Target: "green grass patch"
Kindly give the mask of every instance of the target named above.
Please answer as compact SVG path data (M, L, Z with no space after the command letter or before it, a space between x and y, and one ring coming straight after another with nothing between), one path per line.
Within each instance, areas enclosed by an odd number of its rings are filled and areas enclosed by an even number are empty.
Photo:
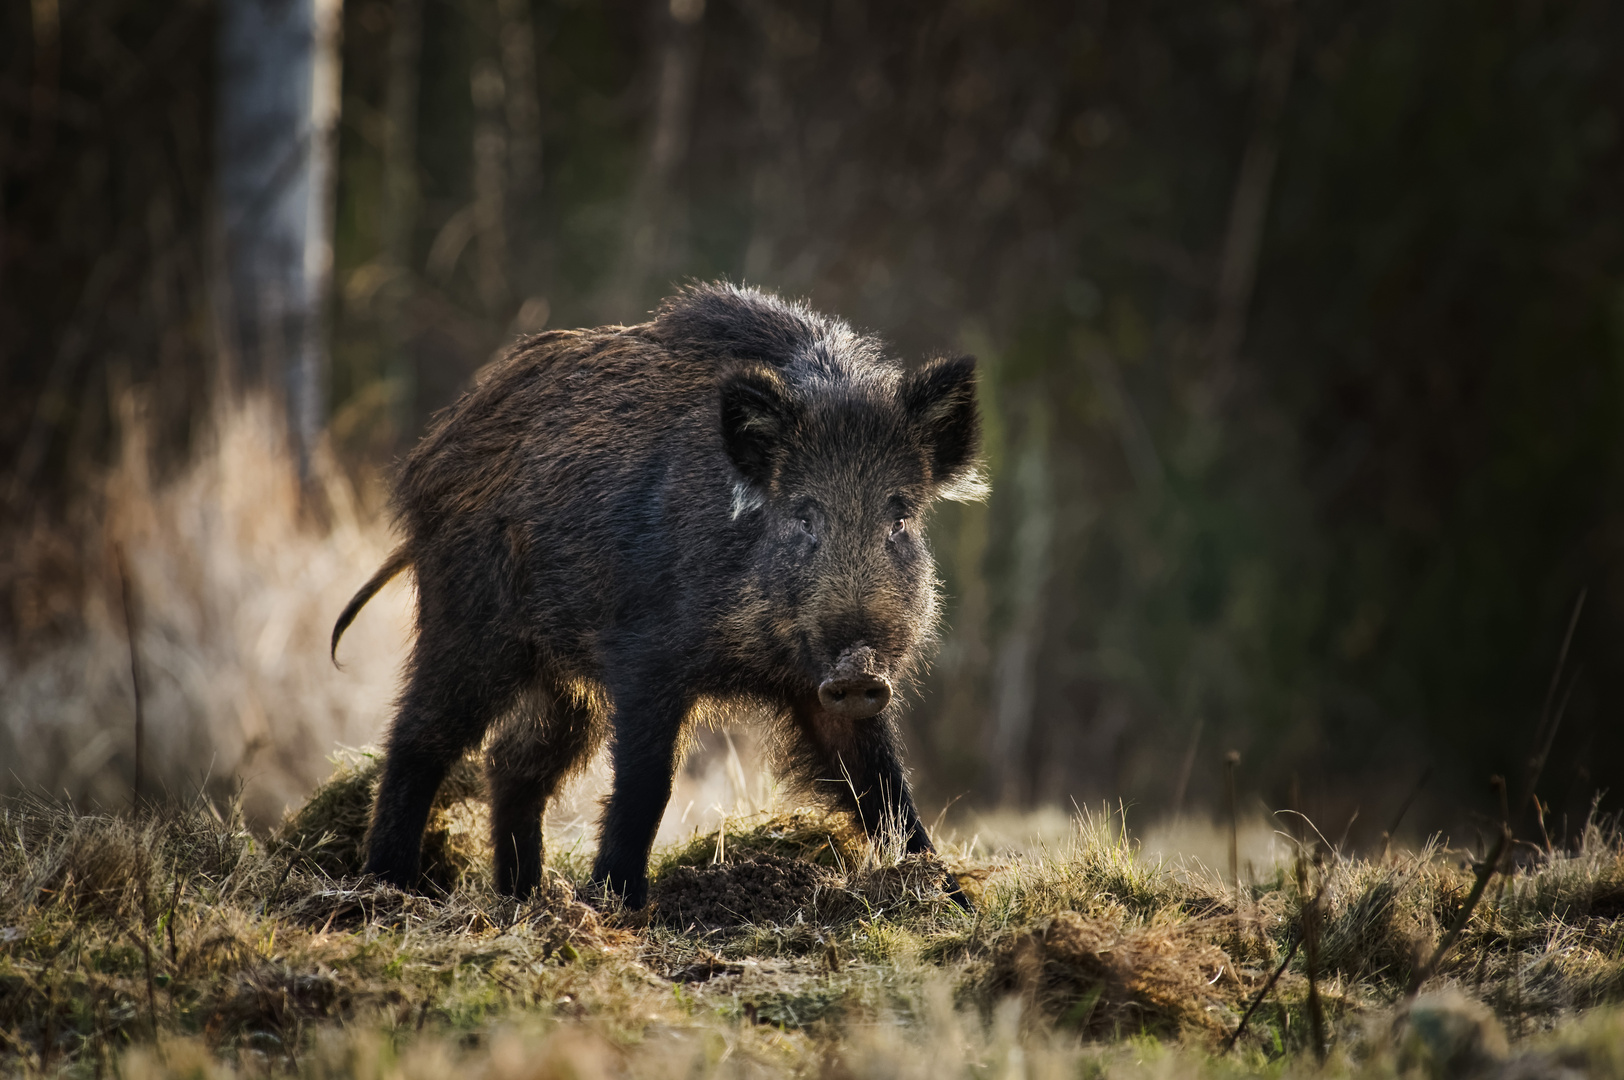
M86 814L36 799L0 808L0 1070L19 1075L232 1076L270 1071L302 1075L680 1076L1295 1075L1315 1072L1307 949L1299 948L1305 904L1294 866L1271 868L1262 883L1241 889L1142 856L1117 816L1081 816L1068 843L1022 855L953 854L947 860L977 904L968 914L942 894L943 862L871 849L840 822L808 810L729 819L718 831L656 853L652 910L602 912L587 902L585 851L554 857L542 891L521 905L491 892L477 777L460 774L434 812L443 874L422 895L405 894L357 877L377 762L357 754L272 836L253 835L234 814L201 804L132 816ZM1467 859L1439 847L1373 862L1325 851L1303 880L1318 902L1317 981L1332 1075L1463 1075L1493 1068L1624 1076L1624 848L1615 829L1594 825L1571 853L1520 849L1516 867L1496 877L1417 1001L1405 994L1415 966L1432 953L1473 882ZM667 918L659 904L679 901L748 914L742 918ZM1225 1051L1242 1015L1262 996L1236 1048Z

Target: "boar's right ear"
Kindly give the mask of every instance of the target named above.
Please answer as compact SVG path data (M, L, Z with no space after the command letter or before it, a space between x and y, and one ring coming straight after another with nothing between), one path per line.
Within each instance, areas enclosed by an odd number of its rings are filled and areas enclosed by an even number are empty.
M720 412L723 443L728 456L742 478L735 491L734 516L764 503L780 447L790 425L792 407L783 381L776 373L765 367L752 367L740 370L726 377L721 385Z
M989 491L977 459L980 439L980 422L976 401L975 358L967 356L935 360L904 376L898 395L928 455L934 497L966 502L984 499Z

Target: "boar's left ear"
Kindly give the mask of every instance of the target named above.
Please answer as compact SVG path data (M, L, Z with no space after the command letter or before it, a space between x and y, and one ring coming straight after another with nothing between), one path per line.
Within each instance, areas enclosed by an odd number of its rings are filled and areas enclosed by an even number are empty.
M748 367L727 376L721 385L720 406L721 431L726 454L743 478L735 487L734 517L763 503L783 441L792 422L793 406L781 377L767 367Z
M975 392L975 359L971 357L935 360L904 376L899 392L900 399L929 456L933 496L958 501L977 501L989 494L976 457L979 448L980 425Z

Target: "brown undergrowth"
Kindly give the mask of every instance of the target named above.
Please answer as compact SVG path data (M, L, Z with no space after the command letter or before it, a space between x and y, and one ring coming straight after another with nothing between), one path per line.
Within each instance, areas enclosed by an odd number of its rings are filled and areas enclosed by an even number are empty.
M544 888L522 905L491 893L477 770L460 767L436 807L429 829L431 886L412 896L357 876L376 760L358 752L341 758L333 777L271 835L253 834L234 813L203 803L127 815L90 814L33 799L6 803L0 823L0 1069L19 1074L121 1070L126 1075L223 1075L268 1069L312 1075L423 1076L430 1064L491 1075L948 1075L1145 1074L1225 1073L1236 1066L1294 1071L1308 1055L1306 954L1295 955L1228 1057L1221 1047L1300 933L1303 897L1289 865L1237 891L1200 870L1144 860L1115 816L1082 816L1067 846L1019 854L949 849L945 860L977 902L967 914L941 892L943 862L870 847L836 821L808 810L747 815L656 855L651 909L622 912L591 895L582 851L553 852ZM1577 851L1543 855L1492 885L1419 1001L1405 1004L1411 967L1435 946L1472 882L1465 855L1435 847L1380 863L1328 854L1306 882L1324 914L1317 957L1336 1070L1373 1075L1462 1075L1467 1060L1481 1076L1560 1063L1581 1075L1619 1075L1624 1065L1602 1050L1624 1022L1624 929L1618 925L1624 854L1615 831L1593 823Z

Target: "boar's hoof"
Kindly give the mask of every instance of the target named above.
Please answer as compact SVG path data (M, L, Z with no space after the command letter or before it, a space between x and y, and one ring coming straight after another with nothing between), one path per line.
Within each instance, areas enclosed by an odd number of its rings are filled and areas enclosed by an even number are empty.
M887 706L892 696L892 691L888 681L869 674L828 679L821 684L818 691L820 703L827 712L846 719L865 719L875 716Z

